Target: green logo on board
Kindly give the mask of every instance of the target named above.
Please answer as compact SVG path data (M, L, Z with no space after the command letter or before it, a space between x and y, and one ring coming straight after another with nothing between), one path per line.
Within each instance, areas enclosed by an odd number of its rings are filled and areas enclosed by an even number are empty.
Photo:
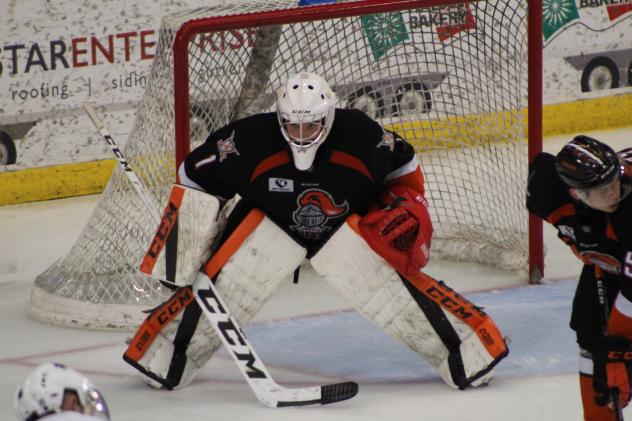
M579 18L578 10L574 0L543 0L543 31L544 37L546 40L566 24L571 21Z
M386 54L387 51L397 45L402 43L409 38L409 35L401 13L385 13L363 16L361 18L362 26L368 40L371 50L376 61Z

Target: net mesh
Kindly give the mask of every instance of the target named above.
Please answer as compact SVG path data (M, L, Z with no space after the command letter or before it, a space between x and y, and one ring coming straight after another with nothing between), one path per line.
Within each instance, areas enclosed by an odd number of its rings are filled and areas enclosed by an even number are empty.
M254 113L274 110L274 94L289 74L305 70L324 76L338 96L339 106L359 108L415 145L423 169L434 228L432 256L472 260L511 269L526 268L528 249L527 215L523 203L527 169L527 145L524 126L524 109L527 104L527 2L495 0L367 14L262 26L246 22L269 10L295 8L295 1L283 0L219 6L178 13L163 19L156 55L147 88L124 154L161 209L175 177L175 119L181 112L188 116L190 135L176 140L196 146L212 131L234 119ZM122 172L117 168L84 229L69 254L38 276L29 311L34 317L52 322L94 328L122 328L136 324L144 317L140 311L166 298L165 288L137 270L155 229L151 217ZM188 43L174 47L187 51L188 65L184 84L176 88L188 94L188 109L175 111L173 49L176 32L183 26L197 28ZM236 15L247 24L237 29L213 30L207 25L211 16ZM85 311L85 303L108 311ZM403 3L384 1L387 6ZM348 5L364 2L339 2Z

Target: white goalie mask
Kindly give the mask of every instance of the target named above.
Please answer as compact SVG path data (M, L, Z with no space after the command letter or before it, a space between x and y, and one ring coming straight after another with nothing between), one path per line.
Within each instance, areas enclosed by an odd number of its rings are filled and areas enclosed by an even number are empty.
M323 78L313 73L303 72L290 77L285 84L277 93L277 114L282 134L290 146L296 168L300 170L307 170L311 168L318 148L327 137L333 124L335 112L336 96Z
M27 377L17 391L15 396L14 407L16 413L21 421L35 420L46 415L67 411L74 411L102 419L106 421L110 420L109 410L102 395L89 380L76 371L61 364L46 363L41 365Z

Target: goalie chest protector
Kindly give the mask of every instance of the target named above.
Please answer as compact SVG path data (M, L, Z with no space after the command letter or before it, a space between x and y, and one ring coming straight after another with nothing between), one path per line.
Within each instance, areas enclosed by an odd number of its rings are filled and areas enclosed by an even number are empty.
M209 192L227 199L237 194L253 203L281 227L312 252L352 213L364 214L390 173L408 164L415 159L413 147L395 134L385 130L361 111L337 109L331 132L318 150L312 169L305 171L296 170L274 113L258 114L235 122L210 135L205 143L191 153L185 161L185 170L188 177Z

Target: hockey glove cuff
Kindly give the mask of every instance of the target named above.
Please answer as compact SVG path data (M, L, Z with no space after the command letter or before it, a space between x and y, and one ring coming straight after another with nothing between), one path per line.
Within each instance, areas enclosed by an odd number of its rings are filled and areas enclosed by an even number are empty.
M386 207L382 209L371 211L359 221L360 232L371 248L389 263L400 273L405 275L410 273L417 272L427 264L429 257L429 251L433 229L428 211L428 203L420 193L406 186L396 185L386 192L381 198Z

